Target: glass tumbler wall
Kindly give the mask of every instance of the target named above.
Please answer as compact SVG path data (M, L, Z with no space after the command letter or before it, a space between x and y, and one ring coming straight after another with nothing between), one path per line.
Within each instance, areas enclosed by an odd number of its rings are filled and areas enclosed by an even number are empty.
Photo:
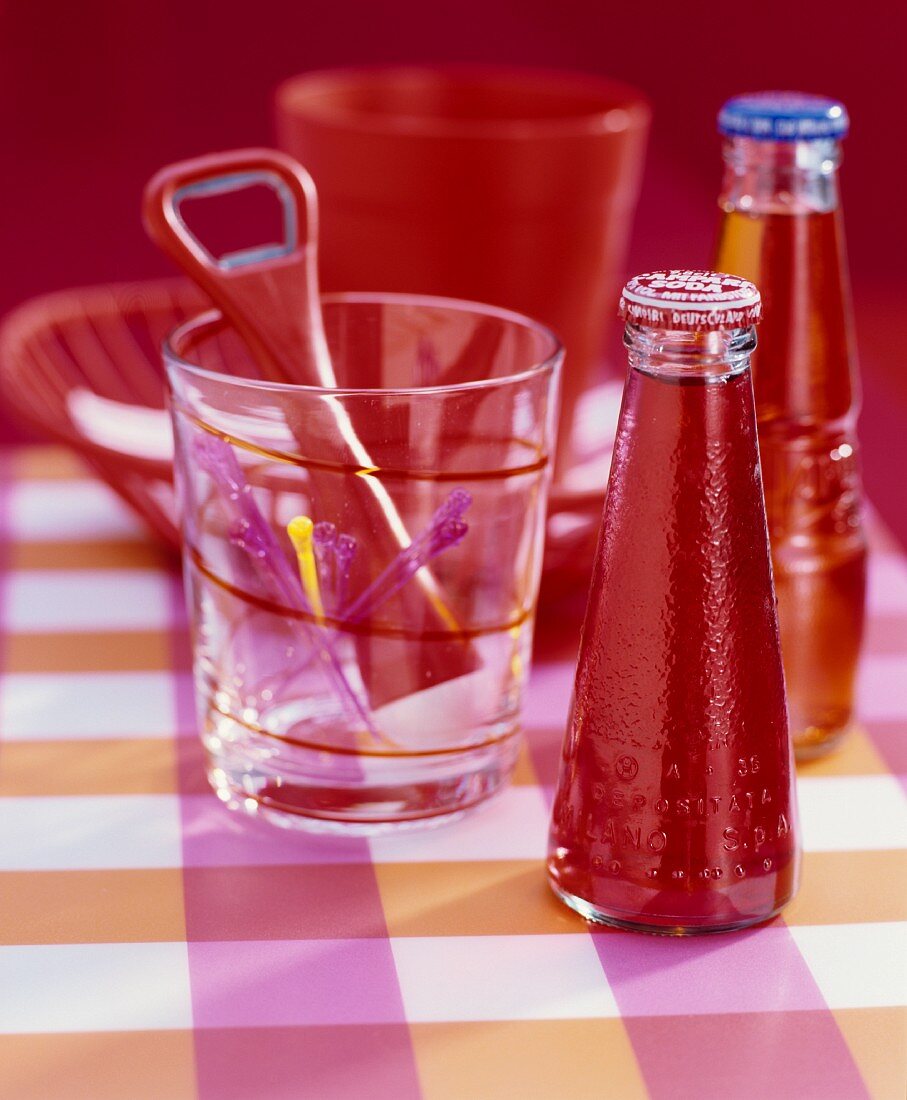
M765 311L753 368L761 456L792 731L798 757L806 758L828 751L847 733L853 721L855 683L863 632L866 573L866 545L861 516L861 491L856 423L859 400L851 305L837 177L848 116L840 103L820 97L775 93L740 96L724 106L718 125L725 135L721 227L715 267L755 281L761 291Z
M534 608L538 586L561 349L550 331L516 314L462 302L388 295L336 295L323 298L324 326L338 389L281 385L257 378L253 360L235 332L214 311L177 329L166 348L184 529L184 565L192 618L197 706L211 784L228 806L318 831L368 832L456 813L481 801L506 781L516 761L521 697L529 667Z

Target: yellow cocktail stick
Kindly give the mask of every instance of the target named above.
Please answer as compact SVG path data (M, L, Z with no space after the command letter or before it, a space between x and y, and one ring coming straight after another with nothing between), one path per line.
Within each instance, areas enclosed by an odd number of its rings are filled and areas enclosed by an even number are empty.
M287 532L293 544L297 557L300 577L305 594L317 619L324 620L324 608L319 585L317 568L313 546L313 521L308 516L297 516L287 525Z

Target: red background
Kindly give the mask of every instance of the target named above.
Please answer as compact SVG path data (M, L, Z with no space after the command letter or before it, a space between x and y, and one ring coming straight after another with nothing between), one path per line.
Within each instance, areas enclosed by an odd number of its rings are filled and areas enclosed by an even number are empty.
M904 478L907 396L901 315L907 304L904 252L907 234L902 178L907 167L905 143L907 7L900 3L836 6L809 2L616 4L601 0L463 0L455 5L438 0L258 0L242 3L195 0L81 0L0 0L0 117L3 205L0 258L0 313L30 296L59 287L162 274L169 266L144 237L138 214L141 190L148 177L167 161L218 149L273 142L270 90L285 76L311 68L381 62L482 61L576 69L619 77L644 89L655 106L655 125L630 260L631 269L708 264L713 242L720 163L713 118L723 99L735 92L775 86L828 93L847 102L854 130L846 145L843 184L864 376L863 455L870 496L907 542ZM0 422L2 437L16 438L16 426Z

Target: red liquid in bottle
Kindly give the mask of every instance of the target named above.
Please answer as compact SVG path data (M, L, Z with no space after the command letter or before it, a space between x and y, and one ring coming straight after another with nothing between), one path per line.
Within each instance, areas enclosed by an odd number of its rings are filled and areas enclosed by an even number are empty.
M733 929L767 918L783 906L795 889L797 870L796 821L791 757L749 368L720 377L654 375L635 368L629 374L580 653L571 721L564 749L551 833L549 872L555 891L587 917L645 930L676 933Z

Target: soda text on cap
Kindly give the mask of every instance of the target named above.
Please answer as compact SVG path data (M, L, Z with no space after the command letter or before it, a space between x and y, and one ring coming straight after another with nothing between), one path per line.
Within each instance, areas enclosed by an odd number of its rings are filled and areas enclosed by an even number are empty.
M754 284L740 277L718 272L694 270L665 270L638 275L627 283L622 293L619 310L621 318L630 323L667 329L697 331L749 327L761 318L761 297Z

